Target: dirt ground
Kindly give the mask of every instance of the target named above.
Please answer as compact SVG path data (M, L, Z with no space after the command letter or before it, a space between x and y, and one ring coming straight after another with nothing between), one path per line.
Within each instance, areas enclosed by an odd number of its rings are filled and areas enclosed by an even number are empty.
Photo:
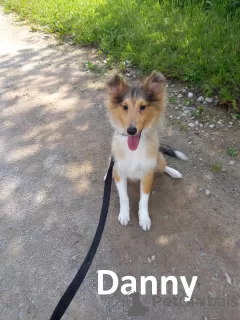
M0 16L0 241L1 258L0 281L0 318L4 320L17 320L48 319L62 293L75 274L91 243L97 224L102 200L103 182L110 150L111 129L105 114L104 103L105 98L104 83L106 75L86 71L84 63L97 59L93 50L82 49L66 44L60 44L50 35L31 31L29 27L15 21L12 15L6 16L1 9ZM240 146L240 127L237 121L233 125L199 131L191 129L187 132L181 131L174 121L180 111L170 104L168 109L163 141L184 151L189 157L188 163L170 159L168 163L180 171L184 177L181 181L164 176L156 177L150 203L150 212L152 219L152 230L146 233L140 229L137 219L137 207L140 187L136 184L129 185L131 204L131 223L125 228L116 221L119 205L115 185L113 185L108 219L101 244L89 273L64 318L71 320L141 319L164 320L240 320L240 156L233 160L226 152L227 147L233 145ZM149 291L139 298L148 311L129 317L132 296L123 297L119 289L111 296L99 296L97 292L97 270L110 269L120 277L128 275L135 276L139 285L140 276L154 275L158 280L162 276L186 276L189 281L193 275L198 276L198 282L193 295L194 299L188 305L174 301L171 293L168 301L162 296L152 297ZM213 173L212 164L221 163L220 173ZM227 113L219 109L219 115L224 121L228 121ZM183 293L180 286L178 299Z

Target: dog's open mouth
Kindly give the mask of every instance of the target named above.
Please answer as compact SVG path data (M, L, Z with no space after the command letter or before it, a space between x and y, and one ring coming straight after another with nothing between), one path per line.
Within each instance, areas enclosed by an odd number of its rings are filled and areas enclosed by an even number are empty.
M133 136L128 136L128 146L130 150L135 151L138 147L140 141L141 133L141 132Z

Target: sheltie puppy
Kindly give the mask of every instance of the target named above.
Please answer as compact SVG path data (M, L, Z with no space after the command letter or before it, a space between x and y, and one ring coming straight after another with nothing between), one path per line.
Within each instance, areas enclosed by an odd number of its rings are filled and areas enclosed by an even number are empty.
M178 171L167 166L163 154L167 154L184 160L188 159L184 154L165 145L160 145L158 130L160 119L164 113L166 97L165 89L166 85L165 77L160 73L154 71L145 81L132 84L128 84L126 80L118 74L113 76L107 83L108 91L108 97L107 110L110 121L114 129L114 133L112 141L112 154L114 162L113 176L118 190L120 202L120 212L118 216L119 221L123 226L127 225L130 219L130 215L129 200L127 192L127 180L140 180L139 224L144 231L150 230L151 226L151 221L148 210L148 202L155 171L164 172L174 178L181 178L182 176Z

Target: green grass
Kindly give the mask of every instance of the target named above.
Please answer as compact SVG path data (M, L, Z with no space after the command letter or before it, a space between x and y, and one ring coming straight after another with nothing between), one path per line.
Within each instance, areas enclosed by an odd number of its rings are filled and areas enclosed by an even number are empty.
M87 71L91 71L97 73L102 73L104 72L104 68L98 64L94 64L93 62L89 61L88 61L83 65L85 66L85 70Z
M169 103L174 104L178 103L177 102L177 98L172 96L169 96L168 99Z
M179 126L180 130L184 132L188 132L188 128L187 123L185 123L181 121L177 121L177 123Z
M227 152L230 156L235 157L238 155L238 149L235 147L229 147L227 150Z
M209 95L219 91L222 100L231 101L238 109L240 98L240 0L109 0L4 0L5 11L16 11L25 19L47 26L49 31L58 32L60 36L70 35L76 43L83 45L97 45L100 51L108 54L110 60L122 62L129 59L132 64L140 68L145 73L155 69L163 71L170 77L177 78L199 86Z
M192 113L192 114L195 118L202 119L204 115L206 112L205 108L203 108L205 107L201 105L197 107Z
M221 171L222 167L220 163L215 163L212 165L212 169L213 173L219 173Z

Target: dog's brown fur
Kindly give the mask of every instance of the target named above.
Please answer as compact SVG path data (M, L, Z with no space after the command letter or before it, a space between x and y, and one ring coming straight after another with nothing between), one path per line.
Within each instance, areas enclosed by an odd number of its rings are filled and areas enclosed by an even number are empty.
M134 122L139 133L144 128L150 127L155 125L159 117L159 114L163 112L165 107L165 79L160 73L154 72L140 85L129 86L125 80L120 75L116 75L108 82L109 94L109 102L107 106L112 120L120 125L125 130ZM146 106L145 110L140 109L141 106ZM128 110L123 109L127 105Z
M139 224L145 230L149 230L151 225L151 221L148 214L148 199L151 189L155 171L165 172L176 174L175 170L166 166L165 160L163 156L159 151L158 123L160 118L164 113L166 96L165 89L165 77L160 73L152 72L152 74L141 83L130 85L119 75L113 76L108 82L109 100L107 106L108 114L114 128L115 132L112 142L112 152L115 162L113 176L119 192L120 202L120 207L119 220L122 225L126 225L130 219L129 210L129 200L127 194L127 179L140 179L141 183L141 198L139 204ZM136 147L130 145L132 141L137 141ZM128 131L133 125L134 133ZM178 177L182 176L178 172ZM130 140L133 138L138 140Z

